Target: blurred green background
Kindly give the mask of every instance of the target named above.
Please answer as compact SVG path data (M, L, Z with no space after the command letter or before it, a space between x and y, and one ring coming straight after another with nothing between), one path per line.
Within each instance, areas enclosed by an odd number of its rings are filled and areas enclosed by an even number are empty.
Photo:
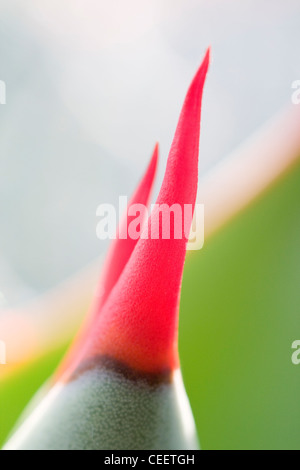
M299 287L300 273L300 164L293 171L206 244L203 250L190 257L185 271L181 309L180 345L184 375L189 396L192 403L202 444L205 449L300 449L300 443L300 366L293 365L291 359L293 341L300 338L300 291Z

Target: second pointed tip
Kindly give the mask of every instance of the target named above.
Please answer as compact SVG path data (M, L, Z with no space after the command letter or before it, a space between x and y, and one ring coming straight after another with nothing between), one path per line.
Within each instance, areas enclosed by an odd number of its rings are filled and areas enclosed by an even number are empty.
M155 170L155 172L158 164L159 156L159 144L157 141L156 143L152 154L151 163Z
M209 61L211 56L211 49L212 49L211 45L209 45L206 51L205 58L206 59Z
M158 158L159 154L160 147L159 142L156 142L154 149L154 153L153 151L155 157Z

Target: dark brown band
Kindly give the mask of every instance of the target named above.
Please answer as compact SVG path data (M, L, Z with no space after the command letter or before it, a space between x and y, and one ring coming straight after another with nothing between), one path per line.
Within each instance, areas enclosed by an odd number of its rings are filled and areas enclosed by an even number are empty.
M97 356L83 362L71 375L68 380L69 383L75 380L85 372L96 369L103 369L115 372L129 380L137 382L145 382L151 386L157 386L163 384L168 384L172 382L173 375L173 371L168 370L157 373L146 372L137 370L122 362L108 356Z

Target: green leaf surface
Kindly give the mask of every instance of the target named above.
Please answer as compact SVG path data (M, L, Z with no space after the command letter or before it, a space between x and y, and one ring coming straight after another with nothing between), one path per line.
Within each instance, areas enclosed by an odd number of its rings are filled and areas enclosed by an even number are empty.
M293 341L300 338L300 249L300 164L208 242L201 251L190 257L185 269L181 307L180 346L183 370L187 389L193 408L202 445L206 449L300 449L300 366L293 365L291 359Z
M33 396L50 376L54 371L60 361L62 356L66 349L66 348L53 352L21 370L18 374L14 374L2 383L0 380L0 448L18 419L21 413Z

